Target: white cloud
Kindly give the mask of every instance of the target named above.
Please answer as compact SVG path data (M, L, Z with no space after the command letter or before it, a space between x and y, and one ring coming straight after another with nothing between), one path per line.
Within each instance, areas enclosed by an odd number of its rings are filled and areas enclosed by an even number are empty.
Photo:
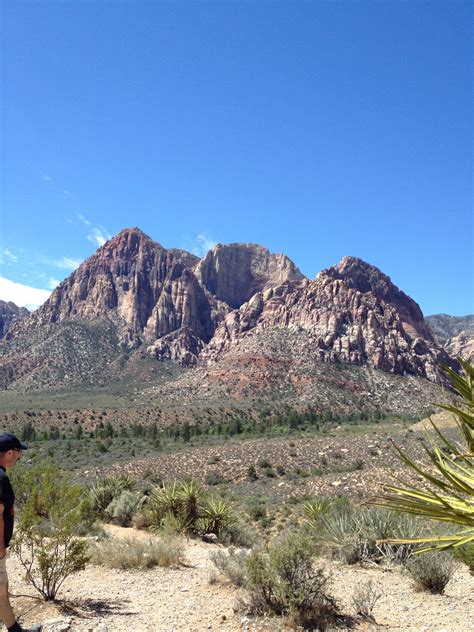
M52 260L51 263L58 268L68 270L74 270L80 266L81 261L77 259L67 257L63 257L60 259Z
M53 290L59 285L61 281L51 276L48 282L48 285L51 290Z
M52 178L49 176L44 174L44 175L41 176L44 181L52 182Z
M88 226L92 225L91 224L91 222L84 217L85 216L80 213L77 213L77 218L83 223Z
M0 263L14 263L18 262L18 257L10 251L7 249L5 249L0 252Z
M212 240L204 234L200 232L195 239L191 249L192 253L197 256L202 257L211 249L218 243Z
M103 246L111 237L105 229L101 228L92 228L90 233L87 235L87 239L93 243L99 246Z
M52 291L35 288L15 282L0 276L0 299L6 301L13 301L16 305L26 307L31 310L37 308L47 300Z
M77 218L85 225L89 227L89 232L87 236L88 240L98 246L104 245L111 237L107 230L100 226L98 227L93 227L91 222L81 213L77 213Z

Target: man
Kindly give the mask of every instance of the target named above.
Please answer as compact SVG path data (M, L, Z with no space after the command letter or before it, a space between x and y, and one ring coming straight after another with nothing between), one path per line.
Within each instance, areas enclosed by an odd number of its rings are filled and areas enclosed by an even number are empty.
M12 433L0 434L0 617L9 632L37 632L41 631L41 626L35 626L26 630L17 622L9 601L8 584L8 578L6 568L6 551L12 537L14 520L14 502L15 498L13 490L6 472L6 468L13 467L20 457L22 450L28 449L28 446L20 442L18 438Z

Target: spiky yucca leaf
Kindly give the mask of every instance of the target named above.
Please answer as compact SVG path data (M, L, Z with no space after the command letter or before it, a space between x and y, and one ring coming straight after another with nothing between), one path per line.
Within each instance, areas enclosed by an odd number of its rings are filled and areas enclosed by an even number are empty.
M439 550L459 547L474 541L474 367L464 360L460 360L464 375L459 375L450 368L444 369L454 389L462 399L463 403L462 407L449 405L440 406L454 414L467 448L467 452L447 439L444 433L431 421L436 433L449 453L433 445L431 450L426 449L432 466L419 465L409 458L396 445L395 447L401 460L424 480L424 488L414 487L401 487L389 485L384 487L388 494L374 498L373 504L395 510L458 526L465 528L452 534L412 539L387 540L393 544L405 543L429 545L418 550L419 553L431 550Z

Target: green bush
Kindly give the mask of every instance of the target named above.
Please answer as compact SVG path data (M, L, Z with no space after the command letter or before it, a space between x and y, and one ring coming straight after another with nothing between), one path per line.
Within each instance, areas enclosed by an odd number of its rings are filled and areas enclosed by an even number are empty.
M452 550L455 558L467 565L469 569L471 574L474 575L474 543L471 543Z
M86 490L86 496L90 502L93 509L99 518L107 519L107 509L111 503L125 491L133 491L135 488L135 483L131 477L127 475L122 474L110 477Z
M339 614L339 608L335 600L327 592L328 578L323 570L314 568L312 558L314 550L311 540L298 534L291 534L279 543L275 543L266 550L252 551L246 562L247 575L246 588L249 594L248 607L253 614L269 613L288 617L295 626L301 626L307 629L325 630L335 621Z
M144 498L133 492L126 490L117 497L112 500L105 511L105 514L108 519L121 526L130 526L134 516L142 506Z
M141 540L130 538L107 539L98 543L93 544L90 548L91 560L93 564L106 566L110 568L129 569L137 568L142 569L151 568L157 566L161 567L178 566L184 563L183 541L179 538L164 536L159 539Z
M211 486L223 484L227 482L225 478L221 473L217 472L210 472L205 475L205 484Z
M80 486L71 484L67 476L50 463L41 463L27 469L16 469L14 482L19 499L19 518L16 525L16 531L12 546L26 572L27 579L45 600L54 600L65 579L73 573L84 569L88 559L86 542L77 537L78 526L83 522L83 490Z
M458 563L449 552L440 552L438 553L426 553L422 555L417 555L406 561L405 566L411 575L415 580L416 585L421 589L437 594L442 594L458 565Z
M248 553L238 550L231 546L226 552L220 549L211 553L210 558L213 563L223 576L230 580L230 582L238 587L244 586L247 580L246 561Z

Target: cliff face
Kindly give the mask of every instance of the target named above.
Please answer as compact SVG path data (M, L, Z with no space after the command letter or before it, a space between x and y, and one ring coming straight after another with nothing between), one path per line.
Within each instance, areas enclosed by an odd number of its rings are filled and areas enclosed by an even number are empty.
M112 320L116 323L119 342L122 347L133 349L144 343L150 345L149 354L157 358L174 359L188 366L195 364L197 355L212 337L217 326L234 305L239 307L246 297L278 281L290 278L303 278L292 262L283 255L271 255L269 251L259 246L247 245L217 246L203 260L183 250L163 248L136 227L122 231L102 247L57 287L49 299L29 318L13 327L8 334L11 339L20 334L43 327L72 320Z
M438 344L442 346L450 356L457 358L461 357L473 363L474 361L474 316L470 315L458 317L442 314L427 316L426 320L431 329Z
M26 308L17 306L16 303L0 300L0 339L6 335L11 325L27 317L29 313Z
M417 304L391 283L390 279L374 267L358 259L346 257L337 265L321 272L315 281L290 282L254 295L250 301L228 315L201 356L203 363L214 363L227 354L238 353L239 344L248 337L261 337L260 350L265 354L265 335L260 335L272 328L283 328L296 332L304 332L307 338L307 348L304 352L320 362L345 362L358 365L368 364L378 369L398 374L410 374L428 378L433 381L439 381L439 362L451 362L445 352L436 344Z
M228 304L232 308L238 308L252 297L255 293L280 284L288 280L302 280L304 277L289 258L282 254L271 254L267 249L255 244L234 244L224 245L218 244L202 259L196 267L196 275L203 285L212 295Z

